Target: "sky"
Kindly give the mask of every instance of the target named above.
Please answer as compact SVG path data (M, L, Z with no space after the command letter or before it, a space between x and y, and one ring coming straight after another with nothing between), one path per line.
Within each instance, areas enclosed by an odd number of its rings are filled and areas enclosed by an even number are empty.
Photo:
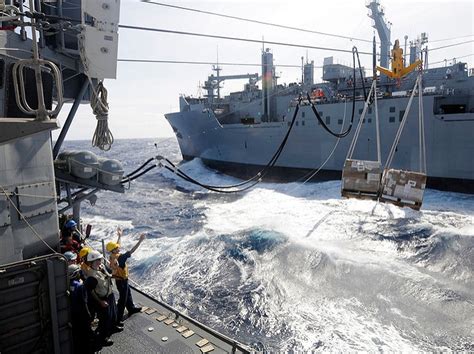
M119 62L117 66L117 79L106 79L105 85L108 90L109 110L109 127L116 139L131 138L152 138L173 137L172 131L163 114L178 110L178 98L180 94L198 96L199 88L212 72L210 65L197 65ZM161 0L164 3L318 31L372 40L374 33L364 0L301 1L257 0L181 1ZM134 0L121 0L120 23L122 24L237 37L344 49L349 50L356 45L360 51L371 51L371 44L245 22L155 5ZM139 31L120 28L119 33L119 59L142 59L216 62L260 63L262 44ZM392 43L398 38L403 45L405 34L412 40L424 32L428 33L429 49L474 39L470 37L430 43L441 39L473 35L474 2L470 0L453 1L441 0L379 0L385 10L385 18L392 23ZM279 83L300 81L301 69L278 67L278 64L300 65L302 56L314 61L316 66L321 66L325 57L333 56L336 62L351 65L352 59L351 54L336 52L279 46L269 46L273 54L277 72L280 76ZM71 140L91 139L95 130L96 120L89 105L83 103L78 111L66 139ZM471 55L460 60L468 63L469 68L474 67L474 42L430 52L428 61L435 62ZM260 67L238 66L224 66L221 75L260 73ZM225 81L223 93L241 90L246 80ZM60 125L64 122L71 105L66 103L59 117ZM370 67L372 58L361 55L362 65ZM315 82L321 81L321 69L315 69Z

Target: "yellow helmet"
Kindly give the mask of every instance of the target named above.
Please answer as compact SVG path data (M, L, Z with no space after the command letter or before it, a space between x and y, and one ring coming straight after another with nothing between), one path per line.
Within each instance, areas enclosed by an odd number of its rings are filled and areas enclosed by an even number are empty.
M82 258L84 258L91 250L92 249L88 247L83 247L80 251L79 253L79 257Z
M108 242L106 246L106 250L109 252L113 251L116 248L120 247L120 244L110 241L112 242Z

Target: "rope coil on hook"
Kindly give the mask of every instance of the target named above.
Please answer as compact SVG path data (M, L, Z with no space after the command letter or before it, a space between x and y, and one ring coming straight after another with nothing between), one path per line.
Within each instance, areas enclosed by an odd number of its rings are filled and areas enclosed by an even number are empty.
M92 142L92 146L97 147L102 150L109 151L114 141L113 135L108 127L108 112L109 108L107 100L107 91L101 80L95 89L93 89L90 103L97 120L97 124L96 129L93 136Z
M93 112L97 120L97 124L92 141L92 146L97 147L104 151L110 150L114 140L113 134L111 132L108 127L108 118L109 106L107 100L108 93L105 87L102 79L95 86L89 72L89 61L87 57L84 43L85 39L84 35L80 34L78 37L78 47L84 73L88 78L92 92L90 102Z

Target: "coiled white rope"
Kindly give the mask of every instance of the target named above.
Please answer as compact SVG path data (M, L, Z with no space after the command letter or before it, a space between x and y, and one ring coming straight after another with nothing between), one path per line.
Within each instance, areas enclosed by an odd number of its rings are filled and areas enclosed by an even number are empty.
M108 127L108 116L109 106L107 100L107 91L102 80L100 80L96 88L89 72L89 62L85 50L84 41L85 39L83 35L78 35L78 45L80 57L83 65L84 74L86 75L89 81L92 92L90 102L94 114L97 120L97 124L92 141L92 146L97 147L104 151L110 150L114 140L113 136Z
M95 89L92 90L92 93L90 103L97 120L97 125L92 140L92 146L97 147L102 150L109 151L114 141L113 135L108 127L108 113L109 107L107 101L107 91L101 80Z

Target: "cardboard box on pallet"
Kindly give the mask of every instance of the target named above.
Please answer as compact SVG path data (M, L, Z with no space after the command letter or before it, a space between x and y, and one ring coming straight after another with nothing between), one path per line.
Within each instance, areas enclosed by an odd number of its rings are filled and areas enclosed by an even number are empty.
M427 178L426 174L418 172L391 169L385 170L385 176L384 183L382 187L382 194L379 200L390 202L400 206L408 206L414 209L419 210L421 206Z
M347 159L345 162L342 177L342 195L348 197L358 197L377 196L379 191L382 171L381 163L376 161L371 161Z

